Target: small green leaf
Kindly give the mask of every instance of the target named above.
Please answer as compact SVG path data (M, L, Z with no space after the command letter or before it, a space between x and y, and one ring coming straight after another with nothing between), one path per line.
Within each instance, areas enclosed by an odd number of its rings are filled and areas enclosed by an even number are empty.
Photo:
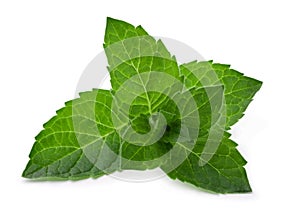
M187 63L180 66L180 72L184 78L184 82L187 87L194 87L211 86L223 84L224 88L224 93L226 108L226 118L227 116L226 124L227 130L234 124L242 117L244 112L252 100L256 92L261 88L262 82L249 77L245 76L241 73L235 70L231 69L229 65L220 64L212 63L212 61L208 61L198 62L194 61L194 62Z

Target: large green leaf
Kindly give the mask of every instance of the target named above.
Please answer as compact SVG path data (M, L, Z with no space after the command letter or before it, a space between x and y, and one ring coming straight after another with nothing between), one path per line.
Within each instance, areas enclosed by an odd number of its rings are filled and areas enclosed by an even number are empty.
M175 98L179 98L178 94L188 99L184 102L191 105L192 96L183 92L182 78L179 75L179 69L175 57L172 57L160 40L156 41L153 37L149 36L141 26L136 27L122 21L108 18L107 23L104 46L108 61L112 87L115 94L115 100L118 104L116 106L119 114L119 122L116 127L128 123L128 127L123 127L118 131L126 141L122 145L122 158L130 160L121 164L123 168L130 169L139 169L154 168L161 164L167 156L167 152L172 148L172 144L164 142L158 139L163 133L167 127L172 129L171 125L178 119L179 111L173 100ZM162 125L158 128L151 128L148 121L157 118L156 122ZM126 139L129 135L132 139ZM151 139L147 143L146 139ZM198 109L194 106L195 111ZM196 117L194 121L198 121ZM151 140L152 145L149 145ZM120 116L123 116L123 120Z
M247 192L251 191L244 166L247 163L236 149L237 144L229 139L230 134L222 130L227 129L241 118L244 112L255 94L260 89L262 82L245 76L237 71L230 69L228 65L214 64L210 61L208 62L192 62L180 66L182 74L184 78L184 82L187 87L193 88L196 86L199 88L223 84L224 88L224 112L219 112L219 116L226 118L226 121L218 127L212 127L216 122L209 121L214 113L218 110L213 107L215 103L203 104L203 98L195 98L198 104L200 117L204 115L210 124L208 128L206 124L201 124L201 132L198 140L194 148L181 165L171 172L166 173L173 179L178 179L184 182L190 183L198 187L220 193ZM214 92L218 91L218 87L212 91ZM211 148L212 144L218 148ZM209 99L210 102L217 101ZM221 138L220 134L223 134Z
M79 179L89 177L96 177L105 174L103 171L110 172L118 168L116 164L117 155L112 152L118 153L120 142L119 138L115 132L110 116L111 111L110 107L112 100L112 96L109 90L95 90L79 94L80 98L67 102L65 107L57 111L57 115L44 124L44 130L37 135L35 143L30 154L30 160L22 175L27 178L60 179Z
M96 177L126 169L133 169L142 170L160 167L169 177L190 183L201 188L219 193L247 192L251 190L244 167L246 162L236 149L237 144L229 139L230 135L227 130L242 117L244 112L255 94L261 86L261 82L248 77L232 69L228 65L214 64L210 61L206 62L192 62L178 66L175 57L170 54L162 42L153 38L140 26L136 27L123 21L108 18L106 27L104 48L108 59L112 90L94 90L90 92L81 93L80 98L67 102L65 107L57 111L57 115L44 124L44 130L39 133L30 154L30 160L22 176L29 178L56 179L80 179L88 177Z

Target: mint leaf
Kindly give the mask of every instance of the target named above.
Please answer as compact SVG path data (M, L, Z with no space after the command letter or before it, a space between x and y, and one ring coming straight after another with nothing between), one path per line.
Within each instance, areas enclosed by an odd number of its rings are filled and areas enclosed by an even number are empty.
M246 162L236 148L237 144L230 139L230 134L226 131L242 117L244 112L255 94L261 86L261 82L245 76L226 65L209 62L190 62L179 66L175 57L170 54L162 42L152 37L140 26L136 27L123 21L108 18L104 41L104 48L108 59L112 90L97 90L81 93L80 98L67 102L65 107L57 111L57 115L44 124L44 130L39 133L30 154L30 160L23 173L25 178L54 179L80 179L90 177L96 177L127 169L145 170L160 167L170 178L189 183L203 189L220 193L247 192L251 191L244 166Z
M112 164L116 161L117 156L113 154L105 148L105 144L117 152L120 144L119 139L114 129L110 118L108 118L111 112L110 107L112 100L112 96L109 90L94 90L80 94L80 98L67 102L65 107L57 111L57 115L44 124L44 130L39 133L36 137L36 141L30 153L30 160L25 169L22 175L27 178L52 179L80 179L90 177L97 177L105 174L103 170L110 171L112 166L114 171L115 169ZM100 171L99 167L104 168Z
M246 192L250 192L251 188L248 181L244 166L247 163L236 149L237 144L229 139L230 134L226 132L221 141L215 140L221 144L212 156L204 147L208 145L207 140L208 136L205 129L209 128L212 134L220 134L222 128L212 130L212 127L207 127L204 123L201 128L200 138L186 161L182 163L179 167L167 174L173 179L178 179L184 182L190 183L198 187L220 193ZM244 112L255 94L260 88L262 83L254 79L245 76L237 71L230 69L228 65L214 64L211 61L207 62L191 62L180 66L181 72L184 78L185 85L191 88L197 86L200 88L204 86L212 86L222 84L224 87L224 96L226 113L226 128L228 129L242 117ZM208 106L208 111L204 112L199 108L199 113L206 116L209 120L211 117ZM202 156L207 156L208 160L203 160ZM203 99L198 99L195 101L203 101Z
M178 119L179 111L173 101L175 94L183 94L188 98L186 103L191 104L192 96L182 92L182 79L179 75L179 68L175 58L171 56L161 41L157 41L146 33L141 26L135 27L122 21L108 18L107 23L104 46L108 61L112 87L115 93L115 101L119 101L118 110L124 118L119 120L117 127L128 123L128 127L120 127L119 133L124 134L123 138L127 141L122 144L122 157L131 161L122 163L122 167L128 169L148 169L157 167L164 162L167 153L173 145L169 143L161 142L159 139L162 135L166 127L170 128L174 121ZM163 118L155 122L161 122L161 127L150 130L148 120L155 116ZM131 137L130 141L124 137ZM123 110L122 105L126 106ZM148 142L144 141L149 138ZM156 86L160 88L153 88ZM193 137L196 139L197 135Z
M211 127L219 121L212 121L212 112L215 112L220 109L209 102L219 98L218 90L223 92L221 88L214 86L211 87L201 88L200 87L194 95L201 121L199 136L197 142L192 150L184 149L187 155L186 160L169 173L169 169L165 170L169 162L161 166L162 170L166 171L166 173L170 178L175 179L192 184L203 189L219 193L248 192L252 190L247 179L246 173L243 167L246 163L246 162L239 153L236 148L236 144L229 139L230 134L224 131L224 127ZM207 93L208 92L214 92L214 95ZM211 96L216 97L217 98L208 98ZM213 148L215 144L216 149ZM194 91L192 88L190 91Z
M187 87L202 87L204 83L204 85L208 86L212 86L218 84L222 84L224 87L224 94L226 106L226 124L227 130L240 119L257 91L261 88L262 82L249 77L243 76L243 74L235 70L231 69L229 65L220 64L212 63L212 61L208 61L198 62L194 61L194 62L187 63L180 66L180 71L184 78L184 82Z
M104 45L105 51L109 65L108 69L109 69L111 80L111 84L114 91L117 91L122 84L131 77L138 74L151 71L163 72L173 76L179 79L179 69L175 57L172 57L164 45L161 40L156 41L153 37L149 36L141 26L135 27L123 21L110 18L108 17L105 35L105 43Z
M239 73L229 69L228 65L213 64L210 62L193 62L180 66L180 74L186 87L191 91L191 88L198 87L200 88L219 85L224 85L224 98L217 98L220 100L224 99L226 104L226 110L224 115L229 114L223 126L228 128L239 119L255 93L260 88L260 83L243 76ZM129 54L117 59L126 63L125 67L120 67L121 63L111 70L111 80L113 88L117 89L123 82L118 82L118 86L114 85L115 81L120 75L126 77L124 80L130 79L133 75L151 71L151 61L143 61L143 67L147 66L148 71L140 69L140 57L142 52L139 52L140 44L140 40L138 30L130 24L130 32L135 32L134 36L125 37L124 27L114 31L115 35L121 35L114 37L113 43L120 43L117 50L123 49L122 53L127 53ZM212 102L211 98L204 99L203 96L197 105L201 121L201 127L199 136L205 141L202 145L206 144L208 141L202 138L211 139L211 135L209 138L208 134L212 129L212 137L220 137L214 142L218 144L222 142L225 146L228 142L223 142L223 138L219 136L224 133L222 125L219 129L210 127L217 122L211 122L212 119L219 119L217 118L212 118L211 111ZM196 172L200 169L213 166L207 163L205 167L199 166L200 155L209 153L200 151L198 146L202 144L198 142L192 151L183 148L180 150L186 153L188 163L196 157L195 163L191 169L181 169L181 165L168 175L176 177L175 173L181 172L181 177L177 178L183 181L196 182L189 179L183 179L184 173L189 174L189 170ZM210 188L200 182L202 180L197 178L198 182L197 186L223 193L237 191L242 191L246 192L251 190L243 167L243 163L238 166L243 171L239 173L239 179L244 181L239 184L231 180L231 187L228 186L227 190L222 190L214 186ZM114 25L119 26L123 24L128 25L121 21L111 19L107 26ZM171 130L164 140L170 142L173 146L177 143L169 139L175 135ZM153 53L147 53L153 57L157 52L155 48L155 40L151 40L151 45ZM217 165L213 168L220 173L226 168ZM112 52L106 52L109 60L117 55ZM126 43L122 42L134 37L135 42L130 43ZM239 82L243 82L247 88L239 89ZM203 104L208 104L207 112L203 112ZM169 160L167 164L162 165L162 169L165 170L171 162ZM158 64L165 65L161 58L157 58ZM218 152L220 148L213 150L213 153ZM219 91L216 87L213 91ZM220 107L213 112L219 111ZM142 35L146 35L145 30ZM181 116L175 115L180 119ZM166 58L171 57L168 54ZM225 75L223 73L228 70ZM142 110L140 106L138 110ZM172 121L168 126L172 125ZM236 151L237 155L241 155ZM244 93L241 97L241 92ZM232 168L228 167L229 171ZM121 39L121 43L118 40ZM106 45L105 47L110 47ZM202 89L197 89L201 91Z
M229 134L225 133L223 138L217 150L209 161L205 161L205 165L203 166L200 165L201 159L200 154L204 147L206 141L205 137L200 137L195 147L187 159L177 168L167 175L173 179L177 179L184 182L190 183L200 188L218 193L227 193L246 192L250 192L251 188L248 181L245 169L242 167L247 163L236 149L237 144L229 139Z

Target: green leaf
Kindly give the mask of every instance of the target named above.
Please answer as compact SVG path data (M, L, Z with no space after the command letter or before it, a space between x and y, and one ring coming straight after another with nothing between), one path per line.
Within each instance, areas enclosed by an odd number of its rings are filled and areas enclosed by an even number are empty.
M242 115L255 93L259 88L261 83L253 79L246 77L239 73L230 69L228 65L214 64L211 62L192 62L180 66L180 73L183 78L184 85L190 90L195 87L199 88L194 95L195 99L200 102L197 105L201 121L200 137L208 139L209 132L212 131L212 136L222 140L216 140L216 144L227 145L229 142L219 135L224 133L224 129L235 123ZM138 28L118 20L109 20L107 26L107 32L114 26L119 26L114 28L114 37L106 33L106 43L105 47L108 48L112 44L118 44L114 50L112 49L106 52L110 64L111 82L114 89L118 90L124 83L134 75L152 71L152 59L144 58L143 53L140 49L140 42L147 33L139 34ZM211 128L213 124L218 123L211 120L219 118L212 118L215 113L221 112L219 107L211 113L212 105L213 101L207 93L207 87L219 86L224 85L224 90L225 110L224 114L227 121L216 130ZM196 181L188 181L200 187L207 189L225 193L225 192L242 191L243 187L245 192L251 190L246 177L244 169L238 178L243 180L244 185L238 184L233 181L231 187L228 186L228 191L219 189L215 186L209 187L207 185L195 182L201 182L201 175L197 177ZM144 103L132 103L136 109L133 113L142 114L146 117L152 113L151 104L156 102L159 96L150 102L148 106L146 100L149 93L144 92ZM197 172L200 156L203 152L199 151L199 144L198 142L192 152L194 153L186 152L188 158L184 163L189 163L193 158L196 163L191 170ZM177 138L178 129L176 132L171 130L164 138L165 142L172 143L172 146L179 144L173 141ZM154 56L157 52L156 41L151 38L148 44L151 48L148 56ZM177 177L174 173L189 174L189 169L182 169L182 165L169 175ZM161 58L156 58L158 65L165 65ZM137 157L142 161L146 160L143 156L147 150ZM214 168L221 173L224 167L218 167L218 163ZM130 29L130 36L126 38L126 29ZM168 127L170 128L177 121L169 122ZM167 168L170 162L161 166L164 170ZM217 92L222 87L214 88L213 91ZM199 165L199 169L206 168L208 164L203 167ZM140 148L137 148L131 152L135 153ZM180 121L180 116L177 112L176 116ZM242 170L244 163L239 165ZM170 58L169 53L164 58ZM219 148L212 152L219 152ZM199 157L195 160L195 153ZM179 177L178 179L185 181L185 179ZM212 179L220 183L213 176ZM183 145L182 152L186 151ZM196 95L202 95L197 99ZM223 98L217 98L218 102ZM117 61L114 56L118 56ZM141 59L145 60L141 64ZM206 99L202 96L206 94ZM207 139L203 144L207 144ZM216 115L220 117L221 113ZM179 78L176 73L175 77ZM115 63L119 61L123 63ZM138 127L134 128L138 131ZM124 27L129 25L129 28ZM131 38L128 43L128 38ZM140 95L140 92L135 95ZM146 120L144 125L147 125ZM212 94L215 98L217 96ZM140 102L143 100L136 100ZM217 136L213 135L220 134Z
M117 155L112 153L111 149L118 153L120 141L113 127L110 116L111 114L110 105L112 101L112 96L109 90L94 90L80 94L80 98L67 102L65 107L57 111L57 115L44 124L44 129L36 136L36 140L30 154L30 160L26 168L23 173L23 177L29 178L50 179L78 179L90 177L97 177L105 174L104 170L108 172L114 171L117 167L112 164L116 161Z
M230 134L226 131L242 117L244 112L262 83L246 76L232 69L227 65L196 61L178 66L176 58L170 54L162 42L152 37L140 26L136 27L123 21L108 18L104 41L104 48L108 59L112 90L95 90L79 94L80 98L67 102L65 107L57 111L57 115L44 124L44 130L39 133L30 154L30 160L23 173L24 177L37 179L80 179L90 177L97 177L114 172L129 169L145 170L160 167L171 178L186 182L203 189L220 193L247 192L251 191L244 166L246 162L236 148L237 144L230 139Z
M106 47L111 45L117 42L122 41L129 38L140 36L148 35L146 31L140 26L135 27L132 25L128 23L121 20L114 19L110 17L107 18L107 19L105 35L104 39L105 43L104 47Z
M245 76L241 73L235 70L231 69L229 65L212 63L212 61L208 61L198 62L194 61L194 62L187 63L180 66L180 71L184 79L185 85L189 88L195 87L209 86L220 85L220 84L224 86L224 93L226 108L226 128L228 129L234 124L242 117L244 112L252 100L257 91L261 88L262 82L249 77Z
M247 163L236 149L237 144L228 138L230 134L226 133L221 141L219 147L212 157L209 161L205 161L205 165L201 165L201 154L204 147L206 141L205 137L200 137L195 147L189 155L189 156L181 165L171 172L167 174L170 178L175 179L192 184L197 187L218 193L228 193L247 192L251 192L251 188L248 181L245 169L242 167Z
M126 136L131 138L122 144L122 157L131 161L122 163L122 167L128 169L148 169L157 167L165 160L160 158L167 153L172 147L171 143L161 142L158 138L160 133L164 132L165 128L171 125L173 121L178 119L179 112L171 97L182 90L182 79L179 75L179 69L175 57L172 57L160 40L156 41L153 37L149 36L141 26L135 27L123 21L108 18L107 22L104 46L109 65L109 69L113 91L117 97L114 101L119 101L117 108L119 113L122 113L123 119L119 119L119 124L115 127L128 123L129 127L122 127L118 132ZM161 127L150 130L149 120L156 115L159 117L163 114L165 122ZM144 140L150 138L152 145L147 144ZM153 86L161 86L154 91ZM159 119L154 122L164 122ZM155 78L154 73L158 73ZM127 106L122 109L122 105Z
M219 125L218 120L214 122L213 114L218 113L217 118L215 119L220 119L221 114L219 104L213 103L213 101L222 99L220 97L223 93L223 89L218 86L212 86L203 88L193 89L189 90L193 93L194 98L197 103L198 110L200 117L200 128L198 140L193 149L188 149L179 142L174 143L174 145L178 145L182 147L181 151L186 154L186 159L179 166L172 170L169 169L169 161L168 161L160 167L164 170L169 177L193 184L194 185L203 189L219 193L242 192L246 192L251 190L243 166L247 163L240 155L233 144L229 139L229 133L224 132L224 125ZM168 138L171 139L173 135L169 135ZM171 144L174 140L170 140ZM236 165L233 167L232 163Z
M225 128L228 129L242 117L244 112L255 94L260 88L262 83L254 79L244 76L240 73L232 69L227 65L217 64L213 64L211 60L207 62L191 62L180 66L180 72L184 78L184 82L187 87L192 88L196 86L200 88L211 86L224 85L224 98L225 112L219 112L220 115L225 115L226 121L222 127L216 127L216 129L212 129L213 122L210 121L212 114L217 112L221 109L209 109L210 107L201 105L205 99L201 98L196 98L197 102L202 101L198 104L200 117L205 115L204 122L202 117L201 126L201 130L198 142L185 161L181 165L171 172L166 174L173 179L177 179L194 185L201 188L219 193L250 192L251 188L247 179L246 170L242 167L247 163L236 149L237 144L229 139L230 134L225 131L221 140L216 139L215 134L219 136ZM217 149L211 149L211 143L219 143ZM207 128L212 135L211 138L208 138ZM216 101L209 99L209 102ZM213 92L219 91L214 89ZM210 103L211 107L214 103Z
M156 40L147 34L145 30L140 26L135 27L130 24L123 21L110 18L108 17L105 35L105 42L104 46L109 66L108 68L110 73L112 89L116 92L120 86L126 81L135 75L147 72L153 71L166 73L179 79L179 69L175 57L171 56L161 40Z

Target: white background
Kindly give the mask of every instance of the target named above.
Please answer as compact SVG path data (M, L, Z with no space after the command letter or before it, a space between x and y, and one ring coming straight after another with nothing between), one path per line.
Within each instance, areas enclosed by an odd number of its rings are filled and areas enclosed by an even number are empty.
M42 1L0 1L0 85L1 103L0 198L0 215L181 215L253 215L257 214L299 215L299 156L300 152L299 133L299 60L300 40L299 25L300 15L297 1L161 1ZM73 98L76 86L82 72L91 59L102 50L106 16L125 20L135 25L142 24L150 34L170 37L186 43L197 50L206 58L222 63L230 63L232 67L252 77L264 81L263 86L246 112L245 116L232 130L234 140L240 144L238 148L248 161L246 168L254 192L250 194L216 195L199 191L194 188L166 178L146 183L129 183L106 176L96 180L87 180L75 182L33 182L22 179L21 174L28 160L28 155L34 141L34 137L42 128L42 124L55 114L55 110L63 106L64 102Z

